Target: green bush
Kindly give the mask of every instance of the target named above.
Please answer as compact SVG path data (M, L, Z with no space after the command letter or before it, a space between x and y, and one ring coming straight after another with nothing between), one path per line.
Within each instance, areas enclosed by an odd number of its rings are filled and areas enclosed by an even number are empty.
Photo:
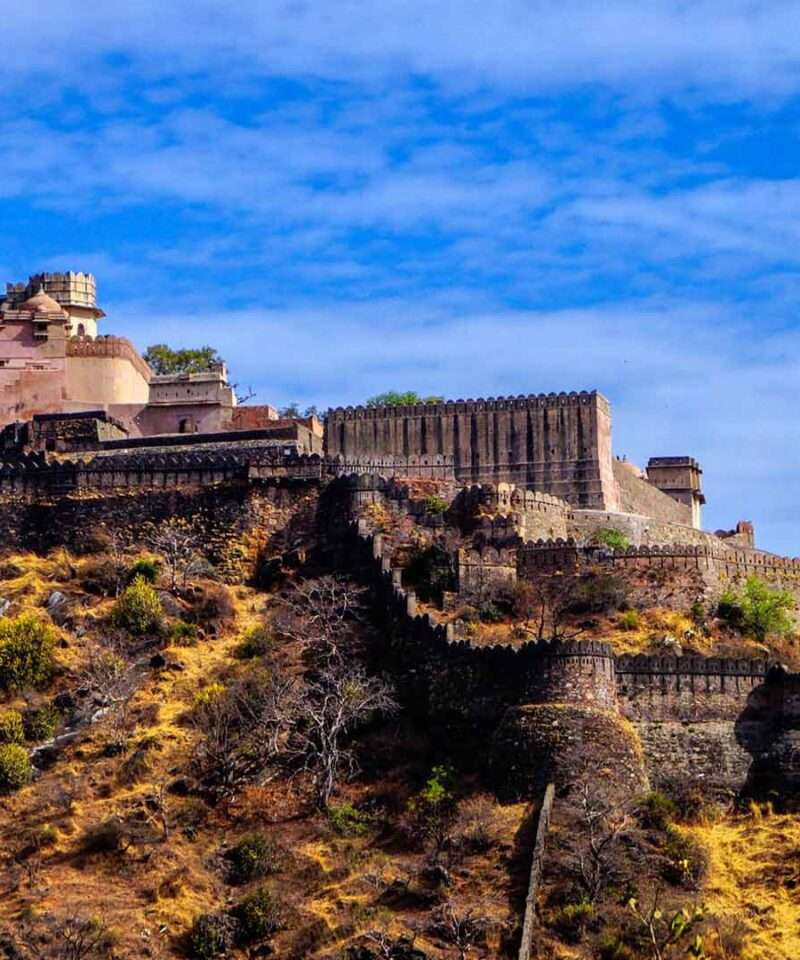
M628 631L633 631L639 628L641 621L638 611L631 609L622 612L619 617L619 624L622 629Z
M15 618L0 618L0 691L9 692L42 685L50 681L54 668L55 631L51 626L31 614L23 614Z
M584 899L576 903L568 904L561 909L556 919L556 926L565 938L573 942L580 940L587 925L594 918L594 907L589 901Z
M192 647L196 645L199 639L199 629L197 625L192 623L187 623L183 621L176 621L168 626L166 633L166 639L169 644L177 646Z
M796 609L796 603L791 593L771 588L757 577L752 576L747 579L743 590L738 593L727 591L721 596L716 614L733 628L762 642L770 635L784 636L792 632L794 625L791 615Z
M272 638L267 629L262 626L255 626L246 632L242 639L235 649L235 656L239 659L245 660L252 659L266 655L270 650L272 646Z
M432 516L441 517L447 512L449 505L446 500L436 495L431 494L425 497L424 501L426 512Z
M199 960L213 960L224 955L233 947L237 925L232 918L224 914L205 914L196 918L188 935L188 943L190 956Z
M234 912L239 925L238 933L240 941L244 943L250 943L268 938L283 926L284 907L267 888L262 886L257 889L237 905Z
M480 604L478 614L481 622L490 624L502 622L505 619L506 615L501 605L494 600L485 600Z
M614 549L626 549L630 544L629 538L621 531L615 528L600 528L593 534L591 539L593 544L605 546Z
M124 629L134 636L142 636L159 631L162 622L163 610L157 591L143 576L137 576L125 590L115 603L111 613L111 620L114 625Z
M11 743L0 746L0 790L6 791L20 788L30 780L32 771L31 765L26 750L18 744Z
M254 833L244 837L227 852L228 870L228 878L231 883L243 884L258 880L278 871L282 860L282 849L265 833Z
M128 571L128 581L132 583L138 576L151 584L156 584L162 563L158 559L151 557L143 556L138 558L131 566Z
M637 815L640 823L645 827L658 830L666 830L675 818L677 810L674 802L662 792L654 790L644 795L637 804Z
M360 810L348 803L332 804L328 806L327 813L330 824L335 831L344 836L361 836L370 832L374 825L375 819L372 815Z
M62 720L61 712L52 704L46 704L38 708L30 708L25 711L22 719L25 735L25 739L31 742L38 742L50 739L55 733Z
M434 859L436 859L449 841L456 819L458 807L457 787L452 770L445 766L434 766L423 788L408 801L407 810L410 833L414 840L423 839L431 845Z
M426 602L431 600L439 602L444 591L451 591L455 588L456 576L452 556L443 544L435 543L414 551L405 569L404 575L409 584L415 587L420 599Z
M9 709L4 710L0 710L0 744L19 744L25 740L22 716L17 710Z

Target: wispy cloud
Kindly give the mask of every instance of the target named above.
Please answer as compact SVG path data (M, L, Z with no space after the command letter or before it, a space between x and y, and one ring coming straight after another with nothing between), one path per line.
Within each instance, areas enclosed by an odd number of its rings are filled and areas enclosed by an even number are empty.
M391 386L459 396L600 387L614 402L617 449L639 459L658 453L693 453L705 463L712 526L753 513L769 546L795 552L792 483L799 456L792 397L799 370L800 22L788 0L666 0L462 1L382 0L337 3L174 0L78 7L66 0L46 0L4 12L4 56L0 65L0 203L8 280L41 267L91 269L98 275L110 330L129 332L143 345L154 340L215 343L233 364L236 380L256 386L263 401L352 402Z

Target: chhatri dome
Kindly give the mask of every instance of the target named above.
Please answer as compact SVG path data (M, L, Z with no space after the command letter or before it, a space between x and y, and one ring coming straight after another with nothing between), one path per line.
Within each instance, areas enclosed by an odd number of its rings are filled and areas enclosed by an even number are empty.
M66 316L66 312L55 299L45 292L44 288L40 285L36 293L19 305L18 310L34 313L49 314L57 313Z

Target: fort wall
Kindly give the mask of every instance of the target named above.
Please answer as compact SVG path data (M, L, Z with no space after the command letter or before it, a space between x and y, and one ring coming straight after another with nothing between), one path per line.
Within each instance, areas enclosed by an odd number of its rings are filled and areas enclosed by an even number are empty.
M618 510L622 512L645 515L655 520L691 526L693 525L693 516L691 507L674 499L637 474L632 465L613 458L612 463L613 475L618 491Z
M409 406L337 408L329 411L326 426L326 454L342 457L350 466L381 463L390 469L394 458L447 458L452 464L453 477L460 482L511 482L558 496L580 507L614 508L618 500L611 459L610 414L607 400L598 393L583 392L460 401Z
M429 720L468 730L479 726L486 739L505 722L519 735L517 711L527 710L523 718L532 721L531 705L563 704L577 707L584 724L608 725L615 714L632 725L640 739L645 770L652 784L664 786L667 780L697 780L715 794L747 790L757 772L760 759L782 735L782 730L800 721L800 683L762 659L683 657L614 657L609 645L603 642L529 643L515 648L503 646L481 647L455 640L451 628L418 611L415 595L401 586L401 570L393 570L381 537L368 536L363 521L353 544L365 563L378 608L387 620L391 640L382 660L400 675L400 685ZM508 757L504 766L526 772L525 758L520 754ZM509 737L500 737L507 753ZM558 724L557 712L547 721Z
M576 573L593 569L603 569L615 575L628 587L632 604L643 606L661 606L685 611L698 599L714 604L725 590L741 586L747 577L755 575L774 587L789 591L800 603L800 559L785 558L742 548L731 548L721 542L719 546L684 544L650 545L617 550L580 545L569 541L525 543L518 552L518 576L523 579L532 579L558 571Z

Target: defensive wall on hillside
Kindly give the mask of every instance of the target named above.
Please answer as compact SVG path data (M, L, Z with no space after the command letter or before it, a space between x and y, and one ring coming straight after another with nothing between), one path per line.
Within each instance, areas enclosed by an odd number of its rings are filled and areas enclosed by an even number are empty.
M336 408L328 412L326 428L326 451L329 456L342 456L349 464L384 461L395 457L452 458L454 478L461 483L509 481L561 497L577 505L589 507L613 507L617 500L612 468L609 402L598 393L582 392L423 404L413 406Z
M756 576L774 587L789 591L800 603L800 559L781 557L741 547L730 547L721 539L719 545L701 544L656 544L618 549L581 545L572 540L525 543L517 551L517 577L531 580L547 574L573 574L601 570L612 574L628 587L632 603L643 606L663 606L685 611L698 599L713 603L727 589L741 586L746 577Z
M454 637L452 626L438 623L433 615L420 612L415 594L402 586L402 570L395 568L381 536L370 535L363 520L352 531L347 563L358 564L370 583L377 607L391 628L381 663L395 670L406 698L432 722L464 731L479 729L484 740L497 730L507 711L523 704L560 704L592 709L632 723L641 740L645 768L652 784L669 779L698 779L714 791L741 791L772 766L800 783L800 760L795 749L786 749L800 723L800 676L787 674L764 659L642 656L615 657L609 644L600 641L532 642L518 646L477 646Z

